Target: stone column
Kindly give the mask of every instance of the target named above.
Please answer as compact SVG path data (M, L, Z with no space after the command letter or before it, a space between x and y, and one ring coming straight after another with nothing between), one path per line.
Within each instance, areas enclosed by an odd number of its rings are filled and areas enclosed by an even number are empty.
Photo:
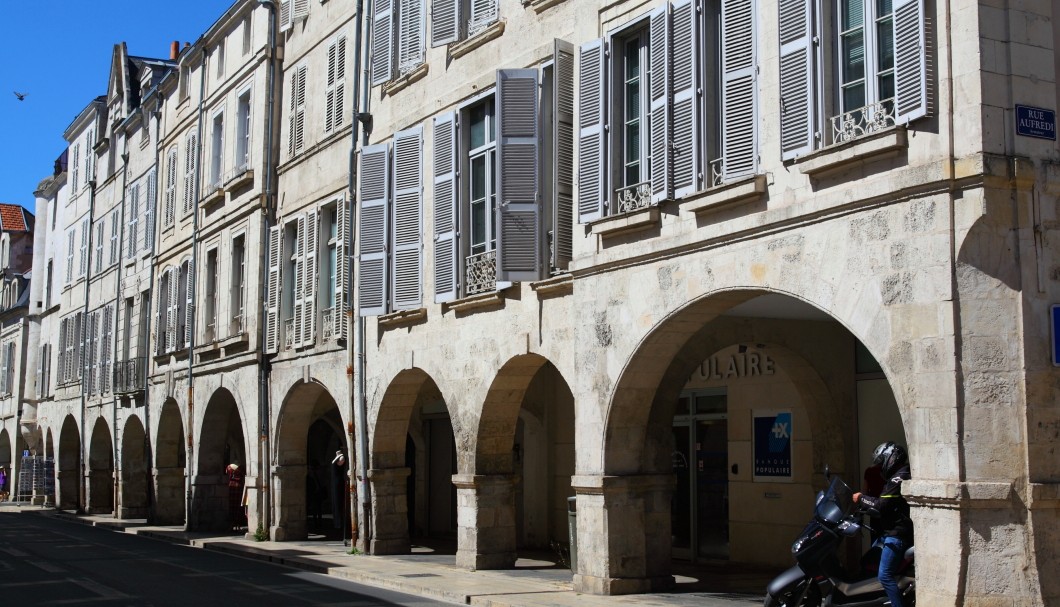
M368 479L371 486L371 525L370 544L362 548L372 555L407 554L411 551L408 523L408 512L406 480L412 471L408 468L371 469L367 471Z
M574 576L574 590L578 592L610 595L655 592L671 589L675 582L671 572L671 500L676 480L672 475L637 475L621 476L587 475L572 477L572 485L577 495L577 570Z
M76 510L78 507L79 495L79 488L77 484L79 480L79 472L75 470L58 470L56 473L56 487L58 507L64 510Z
M113 472L107 469L90 469L85 480L86 486L86 514L110 514L114 512L113 495L115 478Z
M174 525L183 524L186 497L185 492L185 469L181 467L159 467L154 470L155 488L155 523L161 525Z
M224 475L212 474L193 476L191 480L192 501L189 515L190 527L196 531L217 531L230 530L232 526L228 516L228 493L227 480Z
M469 570L510 568L514 566L516 558L515 495L517 477L513 475L480 475L458 474L452 477L457 490L458 546L456 564Z
M272 472L273 477L272 488L274 492L274 506L275 510L274 523L270 530L270 536L275 541L285 541L305 539L307 535L306 518L305 490L307 469L305 464L274 466Z

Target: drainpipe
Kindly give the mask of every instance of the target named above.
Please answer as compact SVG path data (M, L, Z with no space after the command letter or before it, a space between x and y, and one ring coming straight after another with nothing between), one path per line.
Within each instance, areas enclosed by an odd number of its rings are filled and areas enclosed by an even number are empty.
M367 478L368 460L368 441L365 387L365 344L364 325L360 312L358 298L354 296L352 286L355 282L355 250L357 221L356 210L357 156L359 128L362 118L367 122L362 142L367 145L370 116L367 112L369 105L368 69L362 60L362 45L364 14L363 0L358 0L356 14L354 84L353 94L351 147L349 159L349 172L347 216L349 220L349 241L351 245L347 251L348 285L351 292L346 313L352 317L353 339L347 341L352 350L353 370L347 374L350 379L351 404L357 438L356 475L359 512L359 538L358 543L366 553L369 549L372 531L371 527L370 486Z
M259 366L259 488L259 519L262 529L268 531L271 523L272 493L269 489L270 475L270 443L269 438L270 416L270 405L269 390L271 370L271 363L265 351L267 332L266 321L268 310L268 298L263 297L259 327L259 343L261 359ZM269 231L274 222L275 206L272 202L273 197L274 165L272 156L273 144L275 85L275 73L277 58L276 19L276 6L273 0L259 0L259 4L269 9L269 24L266 83L266 111L264 161L264 192L262 201L263 213L261 236L261 244L267 243ZM266 254L260 266L260 282L263 290L268 289L268 263Z
M121 460L119 456L118 443L117 414L117 398L114 394L112 410L112 424L115 470L115 476L113 484L113 502L114 508L113 517L118 519L119 509L118 505L120 496L119 487L120 474L118 472L118 464ZM121 155L123 164L122 177L121 208L122 219L120 223L118 244L124 243L124 229L125 219L124 215L128 177L128 137L124 141L124 149ZM120 297L122 281L122 268L123 264L122 251L119 250L115 298L115 308L117 312L117 302ZM91 249L88 256L91 263ZM116 359L112 357L112 361Z
M89 295L90 291L91 271L90 255L92 248L92 243L96 188L96 183L94 174L88 185L90 189L89 212L89 222L88 239L86 253L86 267L83 308L82 313L82 322L80 333L82 358L84 354L84 338L87 329L88 313L90 302ZM85 432L87 400L87 395L84 389L84 382L86 371L84 363L80 367L82 375L79 385L81 396L81 478L79 483L81 494L80 504L83 511L87 508L87 493L88 489L85 480L85 473L87 461L85 443ZM87 358L83 359L87 362Z
M195 337L195 317L194 308L196 285L193 274L198 270L199 204L201 196L201 178L203 162L203 121L206 73L207 69L205 43L201 47L200 87L200 96L197 113L197 143L198 149L194 180L193 228L192 243L192 255L188 275L191 279L186 286L186 333L188 337L187 391L188 423L186 468L186 500L185 531L191 531L192 479L194 469L194 399L193 376Z

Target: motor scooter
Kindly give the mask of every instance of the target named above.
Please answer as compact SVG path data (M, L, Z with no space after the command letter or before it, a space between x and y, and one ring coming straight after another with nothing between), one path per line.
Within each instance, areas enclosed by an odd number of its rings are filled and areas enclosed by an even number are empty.
M831 480L828 489L818 493L813 518L791 546L797 564L776 578L768 586L764 607L879 607L891 604L876 576L878 569L878 549L870 550L863 559L860 575L848 576L838 558L837 551L844 538L855 537L868 527L861 523L862 514L872 514L872 510L860 508L854 503L852 490L837 476L831 476L826 469L826 476ZM898 582L906 607L913 607L915 601L914 546L905 551L904 560L899 570Z

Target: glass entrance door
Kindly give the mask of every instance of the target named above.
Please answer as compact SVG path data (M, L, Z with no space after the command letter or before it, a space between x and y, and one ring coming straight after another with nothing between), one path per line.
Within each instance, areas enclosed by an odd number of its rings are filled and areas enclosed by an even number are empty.
M727 401L724 389L686 393L682 395L673 424L674 448L672 461L676 484L672 507L673 557L685 559L727 559L729 551Z

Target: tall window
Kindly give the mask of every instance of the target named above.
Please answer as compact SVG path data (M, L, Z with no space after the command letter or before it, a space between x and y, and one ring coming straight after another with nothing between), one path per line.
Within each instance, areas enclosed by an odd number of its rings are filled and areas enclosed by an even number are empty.
M232 315L232 322L230 330L230 335L236 335L245 331L245 305L246 301L245 294L245 235L239 235L233 241L232 249L231 292L229 309Z
M117 263L120 252L120 247L118 238L120 229L120 224L121 216L117 209L111 213L111 233L109 255L109 263L112 264Z
M647 148L651 138L648 132L647 108L648 98L646 88L648 69L648 38L646 29L631 35L621 42L622 56L620 61L622 73L621 113L623 124L621 145L622 161L622 174L619 182L622 187L628 187L646 181L650 178L650 168Z
M132 354L132 342L133 338L132 331L133 326L134 304L134 298L130 297L125 299L124 306L122 333L122 341L120 361L129 361Z
M304 146L304 132L305 110L307 67L303 64L290 70L290 100L288 122L289 120L289 154L293 156L301 152Z
M76 193L78 191L80 167L80 143L75 143L72 148L69 160L71 166L70 170L71 180L71 190Z
M183 196L182 213L186 214L190 212L194 206L197 193L195 187L195 180L198 163L198 143L196 134L193 132L188 135L185 150L185 167L183 187Z
M216 65L216 77L219 82L222 79L225 73L225 40L222 38L216 49L214 58Z
M44 286L44 309L50 309L51 305L52 284L53 274L53 259L48 259L46 269L46 274Z
M126 240L127 244L126 251L126 259L134 259L138 248L138 235L140 202L140 184L136 183L130 188L126 204Z
M285 254L282 274L285 278L283 282L283 300L281 304L284 321L284 330L285 348L292 348L301 329L299 315L296 310L296 302L301 296L303 285L303 277L299 221L289 221L285 226L284 241Z
M224 140L224 112L220 112L213 117L212 128L211 174L211 179L210 183L213 188L219 188L222 184L223 156Z
M106 220L102 220L96 224L96 231L94 247L94 265L97 272L101 271L104 267L104 233L106 225Z
M327 309L331 308L331 315L342 313L342 311L333 309L335 299L338 262L338 204L344 204L340 201L334 205L326 208L324 212L324 218L327 231L327 249L324 261L323 308ZM325 318L324 325L325 334L329 329L329 324Z
M469 149L468 153L470 228L471 232L470 247L470 254L475 255L494 250L496 245L495 223L496 199L496 148L493 98L474 106L468 109L469 127Z
M89 220L86 216L82 221L81 230L80 256L78 277L84 277L88 271L88 263L89 259L88 255L90 235L90 225Z
M341 36L328 46L328 66L326 82L325 121L325 133L329 133L342 126L344 119L344 99L346 48L346 36Z
M66 263L65 276L65 282L69 283L73 280L74 258L74 253L76 232L74 228L70 228L67 233Z
M204 314L205 332L206 341L211 341L217 338L217 276L218 264L217 249L214 248L207 251L206 262Z
M177 167L178 161L177 146L175 145L170 148L167 158L165 177L166 183L163 220L163 227L167 227L173 224L175 218L176 190L178 176Z
M137 357L147 357L148 349L148 324L151 307L151 294L150 290L146 290L141 294L136 347L136 353ZM158 335L163 335L162 331L163 327L158 327Z
M244 19L242 26L242 52L244 56L248 55L252 49L252 25L251 16L247 15Z
M251 116L250 95L250 91L248 90L239 95L237 107L236 142L236 147L235 162L238 169L247 169L250 165L250 137L251 133L250 124Z
M840 99L842 112L849 112L873 103L893 104L894 90L894 14L891 0L839 0Z

